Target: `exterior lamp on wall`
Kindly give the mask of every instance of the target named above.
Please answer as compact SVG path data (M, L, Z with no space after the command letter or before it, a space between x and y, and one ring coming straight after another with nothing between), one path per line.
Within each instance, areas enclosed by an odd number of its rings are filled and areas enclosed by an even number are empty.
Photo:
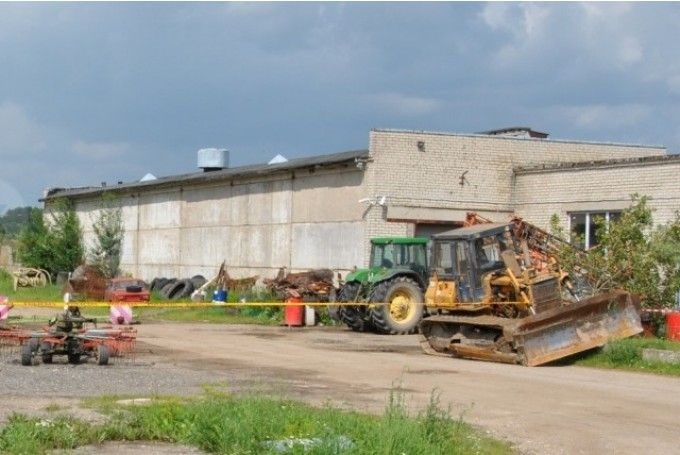
M384 206L387 204L387 196L383 195L381 196L376 196L373 198L363 198L358 201L360 203L367 203L371 206L377 205Z
M425 152L425 142L423 141L418 141L417 143L417 147L420 152Z

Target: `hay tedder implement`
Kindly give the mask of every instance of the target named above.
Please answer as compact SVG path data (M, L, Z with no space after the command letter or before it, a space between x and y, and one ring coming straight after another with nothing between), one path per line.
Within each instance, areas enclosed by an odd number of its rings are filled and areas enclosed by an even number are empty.
M98 365L107 365L112 357L130 356L134 353L136 342L136 330L128 326L121 326L97 327L97 319L82 317L78 307L68 306L54 318L50 320L48 325L39 330L31 330L23 327L9 326L0 326L0 347L11 352L19 351L22 365L27 366L36 365L41 362L45 364L52 364L55 356L65 356L69 364L79 364L85 359L94 359Z

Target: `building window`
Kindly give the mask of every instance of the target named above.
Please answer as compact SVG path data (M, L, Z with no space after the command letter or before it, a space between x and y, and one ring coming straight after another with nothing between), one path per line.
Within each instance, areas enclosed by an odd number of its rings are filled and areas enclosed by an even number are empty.
M617 220L620 216L621 211L602 211L600 212L589 212L573 213L569 214L571 242L576 245L587 250L599 244L599 240L596 233L597 219L602 219L607 226L609 222Z

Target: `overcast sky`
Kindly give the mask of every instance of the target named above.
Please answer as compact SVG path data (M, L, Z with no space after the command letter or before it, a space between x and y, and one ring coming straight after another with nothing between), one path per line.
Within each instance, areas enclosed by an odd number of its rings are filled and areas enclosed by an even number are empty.
M527 126L550 133L552 138L666 145L671 153L680 151L680 4L545 3L273 3L118 3L30 4L1 3L0 16L0 213L12 206L37 204L45 187L71 187L138 180L148 172L162 176L196 171L196 150L205 147L229 148L231 166L266 162L278 153L290 158L367 148L370 128L394 128L468 133L509 126Z

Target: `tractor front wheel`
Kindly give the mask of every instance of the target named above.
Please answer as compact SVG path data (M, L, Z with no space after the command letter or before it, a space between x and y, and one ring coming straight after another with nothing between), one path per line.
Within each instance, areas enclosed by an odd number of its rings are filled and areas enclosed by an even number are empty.
M382 303L386 304L375 306L371 311L371 319L373 324L380 333L389 334L408 334L415 333L423 316L423 292L416 282L410 278L402 276L379 283L375 287L369 300L373 303Z

